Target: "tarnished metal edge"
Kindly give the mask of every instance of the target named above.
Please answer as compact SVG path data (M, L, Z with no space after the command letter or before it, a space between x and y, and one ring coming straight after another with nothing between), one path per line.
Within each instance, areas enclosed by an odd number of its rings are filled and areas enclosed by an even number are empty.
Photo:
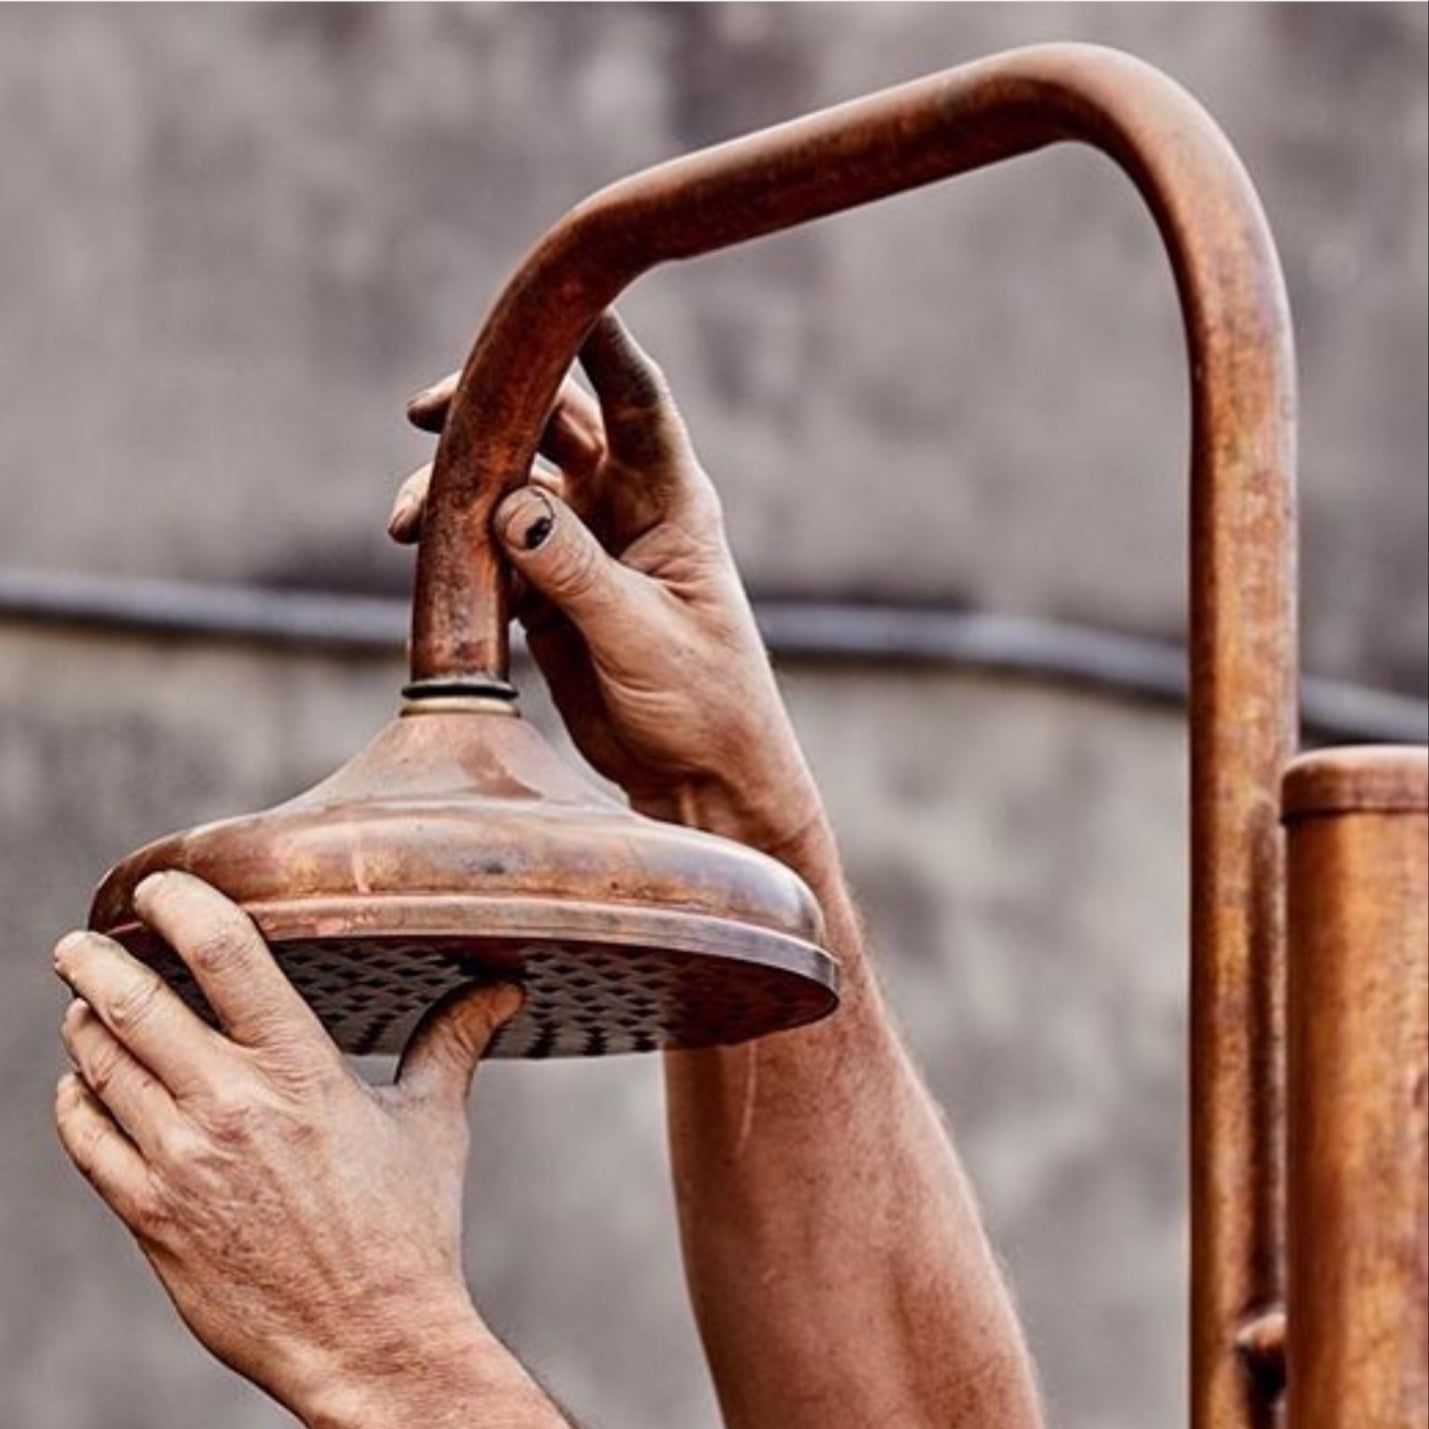
M515 944L580 940L633 949L651 947L695 955L709 954L734 962L757 962L776 971L796 974L837 994L841 975L838 961L818 945L785 930L741 922L696 908L656 907L634 903L619 905L535 895L524 898L470 894L386 894L367 899L319 898L251 902L244 907L271 942L347 940L358 934L366 939L497 939ZM122 942L151 936L141 923L129 922L106 931Z

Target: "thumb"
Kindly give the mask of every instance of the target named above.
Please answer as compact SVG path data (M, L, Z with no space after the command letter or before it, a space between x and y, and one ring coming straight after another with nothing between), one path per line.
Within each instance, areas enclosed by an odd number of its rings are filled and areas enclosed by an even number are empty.
M598 622L619 598L623 568L613 560L573 510L555 495L530 484L515 491L498 506L494 523L497 536L514 569L538 592L547 598L589 636L591 622Z
M508 983L499 985L465 986L453 990L427 1012L406 1044L398 1070L395 1084L415 1100L438 1103L447 1108L465 1108L477 1064L498 1028L511 1019L522 1005L523 989Z

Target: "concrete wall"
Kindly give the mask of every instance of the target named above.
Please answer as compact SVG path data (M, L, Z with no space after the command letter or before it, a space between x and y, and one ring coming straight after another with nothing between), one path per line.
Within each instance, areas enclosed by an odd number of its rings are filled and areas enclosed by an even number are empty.
M426 450L399 422L404 393L456 361L498 283L541 228L592 187L649 161L887 82L1017 43L1070 36L1120 44L1171 70L1208 103L1246 156L1280 238L1299 327L1304 408L1306 642L1313 667L1415 692L1426 690L1426 26L1423 8L1367 6L0 7L0 564L395 591L408 566L379 536L391 483ZM726 500L743 565L759 589L926 598L1176 634L1182 619L1184 376L1171 286L1151 228L1123 181L1090 154L1058 152L647 281L628 313L667 367ZM955 1126L1024 1304L1059 1426L1140 1429L1177 1423L1183 1396L1183 729L1170 714L1033 685L793 665L783 679L838 821L901 1018ZM104 866L146 835L274 800L331 769L388 713L401 672L389 662L122 640L0 624L0 902L8 920L0 979L0 1369L7 1422L33 1429L251 1429L283 1418L192 1347L122 1235L63 1164L47 1125L60 1000L45 957ZM590 1422L614 1429L709 1429L715 1420L681 1294L661 1141L657 1066L493 1067L483 1080L470 1224L473 1282L495 1322Z
M1020 43L1058 37L1114 42L1168 68L1219 116L1258 182L1281 245L1301 339L1308 655L1314 668L1424 689L1426 494L1426 11L1412 6L750 5L7 8L0 14L0 270L0 388L8 397L0 454L8 489L0 560L146 574L401 585L405 564L384 549L380 527L392 478L426 450L399 422L402 396L457 361L499 284L541 229L594 187L654 160L915 74ZM1056 150L744 250L652 276L629 297L629 313L669 371L728 502L740 555L757 586L913 595L1172 633L1181 627L1185 378L1172 285L1150 221L1120 175L1090 152Z

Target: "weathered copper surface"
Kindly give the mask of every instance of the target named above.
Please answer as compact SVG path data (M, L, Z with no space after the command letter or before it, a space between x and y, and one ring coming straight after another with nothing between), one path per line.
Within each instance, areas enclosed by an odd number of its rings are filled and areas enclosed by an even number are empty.
M813 1020L835 1006L836 965L818 946L823 926L813 895L787 867L733 842L638 816L579 777L505 701L418 701L331 778L280 808L168 836L133 854L100 885L90 920L157 964L201 1007L201 997L180 964L152 940L132 914L131 891L150 871L180 867L212 882L245 906L342 1046L359 1053L399 1051L422 1012L448 990L470 980L516 977L527 991L521 1012L496 1035L489 1056L587 1055L739 1040Z
M1321 752L1296 761L1286 777L1285 808L1289 834L1289 1241L1288 1402L1290 1429L1424 1429L1429 1422L1429 990L1429 755L1422 749L1360 749Z

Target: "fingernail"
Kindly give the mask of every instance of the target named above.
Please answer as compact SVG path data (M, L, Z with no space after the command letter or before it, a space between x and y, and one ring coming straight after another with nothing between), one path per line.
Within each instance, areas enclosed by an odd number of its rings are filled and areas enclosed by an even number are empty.
M549 498L538 487L526 487L508 499L501 514L501 533L507 542L529 552L537 550L548 540L554 528L556 511Z

